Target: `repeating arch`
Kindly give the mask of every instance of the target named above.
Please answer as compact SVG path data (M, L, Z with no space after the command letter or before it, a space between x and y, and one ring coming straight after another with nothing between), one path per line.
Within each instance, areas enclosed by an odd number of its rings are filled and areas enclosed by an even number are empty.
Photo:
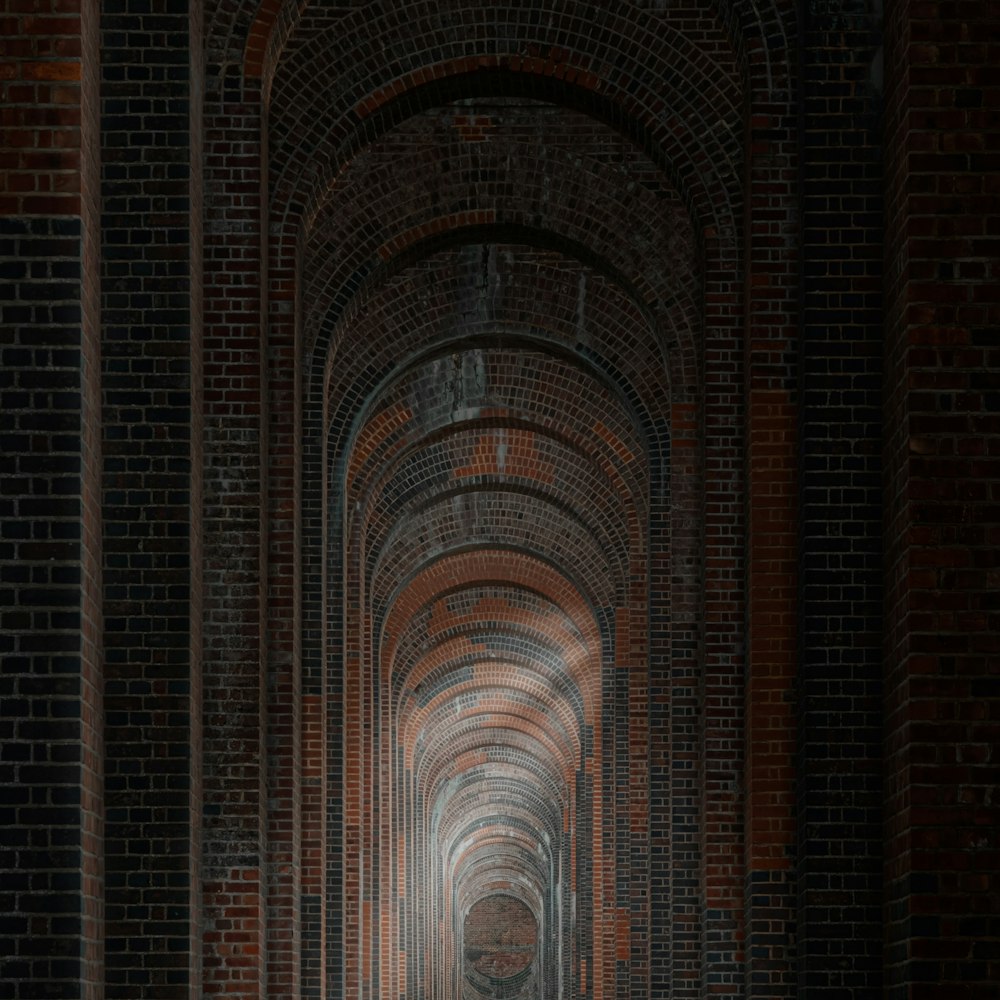
M678 722L698 644L703 508L698 426L709 346L728 331L742 246L744 97L756 84L763 36L765 63L783 58L768 14L740 2L669 17L654 4L553 0L542 13L527 4L437 3L209 5L211 49L222 63L239 50L246 89L259 91L265 116L272 539L271 591L302 609L296 635L273 631L273 663L301 662L301 704L322 715L318 745L307 727L305 773L325 772L324 792L303 794L303 884L312 893L302 926L305 985L316 994L458 999L463 984L451 975L464 911L489 892L518 893L545 931L536 980L557 997L647 996L650 978L696 960L645 933L652 898L686 920L697 911L697 890L670 880L700 821L679 775L696 730ZM650 769L650 727L667 723L673 754L669 768ZM272 717L294 716L297 694L278 666ZM667 848L651 836L653 808L677 826Z

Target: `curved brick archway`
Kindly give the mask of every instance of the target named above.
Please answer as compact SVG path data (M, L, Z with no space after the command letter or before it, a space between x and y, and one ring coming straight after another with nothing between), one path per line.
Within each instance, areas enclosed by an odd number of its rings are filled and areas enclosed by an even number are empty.
M557 797L576 825L550 858L549 908L575 893L577 917L557 925L558 960L542 974L565 995L728 992L737 997L751 983L775 997L793 991L791 870L794 834L790 757L795 573L788 513L794 491L794 310L794 20L790 5L727 4L691 10L648 3L503 5L473 3L214 7L209 50L239 54L247 94L258 104L268 149L259 207L267 226L269 437L269 619L271 770L270 992L457 994L438 967L454 958L454 941L435 939L434 922L454 901L438 885L417 904L420 878L440 847L421 825L422 794L437 802L446 769L427 744L457 738L472 786L451 803L472 805L478 787L503 786L505 753ZM565 593L544 594L506 574L518 559L561 573L588 611L595 652L567 635ZM410 585L437 564L464 565L462 586L443 580L415 606L398 666L383 637ZM473 617L437 635L434 593ZM448 719L482 704L504 723L449 728ZM477 381L522 384L522 396L475 394ZM406 691L409 676L435 686L422 707ZM427 786L404 767L419 742ZM542 800L520 788L519 823ZM746 746L782 747L744 767ZM578 756L585 779L567 773L566 747ZM591 663L590 685L578 683L581 662Z
M343 818L327 828L344 873L340 885L328 875L327 903L341 918L341 934L303 925L325 947L328 989L353 994L457 997L464 988L455 967L468 881L528 881L546 934L537 980L553 995L599 997L626 986L640 995L656 957L642 928L649 915L649 796L670 798L668 785L649 786L648 622L653 609L671 613L671 596L699 591L698 524L697 455L689 455L673 505L670 430L680 402L701 395L701 328L707 316L697 273L723 244L691 223L673 188L679 165L665 156L642 158L619 135L574 110L573 89L560 84L547 96L570 99L570 107L507 96L510 76L464 77L445 66L441 78L473 98L495 93L495 109L435 105L447 91L414 78L413 106L394 97L361 147L303 197L299 254L303 278L299 326L316 388L304 397L305 469L325 485L305 481L304 521L326 535L324 561L305 535L303 575L324 583L302 594L327 642L329 705L343 705L343 726L331 749L343 768ZM567 641L510 593L541 593L587 642ZM649 518L657 507L688 528L679 546L663 531L650 551ZM407 675L395 669L393 648L402 627L421 651ZM437 686L415 702L403 678L427 673ZM479 593L466 634L453 634L460 611L468 591ZM287 123L272 118L275 164L283 161ZM478 815L479 829L456 855L452 837ZM272 99L286 91L295 71L276 75ZM652 558L665 575L650 605ZM665 636L654 655L667 665L671 638ZM452 746L463 748L457 766L444 768ZM359 596L358 614L343 612L351 594ZM274 172L276 206L285 182ZM679 389L663 393L667 370ZM548 635L541 647L523 629ZM697 811L679 799L673 814ZM517 822L519 837L499 836Z
M688 791L683 759L696 752L697 714L683 722L702 589L703 461L689 421L699 422L707 338L727 328L723 284L738 284L736 161L723 130L685 139L699 113L689 91L671 98L676 117L665 124L644 91L667 52L696 76L714 75L706 117L727 123L739 90L723 36L708 18L703 32L650 34L632 11L608 29L638 42L632 92L596 64L593 43L570 27L567 61L594 69L549 78L543 67L504 59L474 71L443 48L391 94L372 81L358 127L335 87L325 97L304 85L336 48L306 10L268 84L273 232L271 267L272 507L302 504L301 534L281 557L283 529L271 528L271 587L303 607L302 638L279 612L270 634L278 663L302 653L301 703L292 672L271 703L271 718L292 716L292 740L279 736L275 772L289 775L289 809L301 801L302 868L279 869L272 892L274 928L303 900L300 982L333 994L455 997L457 895L501 877L528 879L546 932L538 980L558 996L646 995L650 977L702 967L680 920L666 937L649 938L650 906L693 917L702 905L699 888L681 870L698 864L699 804ZM515 19L495 24L497 46L543 42L548 28ZM671 766L650 773L651 724L669 735ZM454 858L452 838L474 815L484 829ZM382 29L361 18L358 32L343 30L340 53ZM670 836L655 846L648 831L667 817ZM429 38L444 26L439 9L425 13ZM457 772L445 766L451 746L461 747ZM536 871L526 836L547 861ZM659 84L676 89L676 64ZM305 784L306 775L326 772L326 783ZM671 691L650 711L648 694ZM520 829L505 849L500 830ZM296 726L296 705L313 714Z

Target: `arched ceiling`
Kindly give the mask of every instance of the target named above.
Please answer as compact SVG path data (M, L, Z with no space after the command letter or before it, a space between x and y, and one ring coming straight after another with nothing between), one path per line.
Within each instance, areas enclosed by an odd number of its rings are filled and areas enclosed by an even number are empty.
M662 525L651 535L652 512L668 508L672 408L701 392L704 272L739 257L744 96L782 55L779 4L722 3L666 18L660 4L554 0L544 6L485 2L236 3L209 10L209 59L242 66L244 86L264 88L273 357L295 357L304 485L304 602L322 621L308 635L343 692L343 745L332 756L360 786L361 815L345 834L345 871L353 865L373 901L344 900L345 924L365 955L425 952L429 962L383 963L374 993L405 993L416 976L431 995L458 996L447 960L463 913L501 886L521 900L559 941L541 975L551 987L586 949L593 978L616 959L597 931L582 945L571 897L614 905L613 861L628 864L627 838L644 836L638 809L623 833L609 774L627 798L631 773L641 790L645 735L614 720L643 690L652 558L667 581Z

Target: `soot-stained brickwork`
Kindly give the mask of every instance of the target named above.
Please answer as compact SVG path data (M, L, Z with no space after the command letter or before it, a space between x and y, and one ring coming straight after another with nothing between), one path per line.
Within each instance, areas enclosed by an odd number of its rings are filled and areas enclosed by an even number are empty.
M603 1000L993 997L1000 974L998 590L1000 407L999 23L991 4L846 2L590 0L305 0L0 0L0 404L0 654L0 998L471 1000L487 997Z

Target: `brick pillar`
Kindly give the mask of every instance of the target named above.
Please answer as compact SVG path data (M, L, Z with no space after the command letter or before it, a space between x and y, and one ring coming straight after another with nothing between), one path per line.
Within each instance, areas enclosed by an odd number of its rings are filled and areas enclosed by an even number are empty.
M301 974L301 832L302 812L301 539L300 511L302 475L300 366L301 346L294 313L296 294L294 238L285 233L271 237L269 251L268 404L268 552L266 601L267 665L267 727L269 802L268 827L268 884L267 971L269 1000L292 1000L298 996Z
M738 256L729 241L714 239L706 247L705 301L705 545L703 711L700 754L702 769L701 877L704 912L699 947L701 958L700 996L737 998L743 996L743 893L741 780L744 766L743 726L745 603L743 434L743 332L740 325L741 291Z
M650 446L650 481L658 486L650 497L648 576L650 595L650 619L648 669L650 742L649 751L650 793L649 812L650 834L650 987L654 996L670 988L673 959L671 943L672 916L671 815L671 748L669 739L671 702L670 650L671 623L669 610L671 563L670 493L667 485L670 465L669 432L681 433L678 427L670 428L665 420L657 422ZM576 877L579 921L592 909L589 897L592 890L590 873L583 868ZM588 959L590 942L583 938L578 945L582 961ZM584 809L578 808L579 825L588 819Z
M797 243L794 183L797 148L793 98L794 68L786 58L769 65L770 88L755 94L749 111L746 222L746 306L745 359L747 523L747 615L745 833L746 837L746 996L774 999L795 995L794 827L794 758L795 736L792 693L796 647L796 484L797 416L796 371Z
M3 3L4 29L0 42L0 270L0 398L3 463L0 548L0 785L0 978L4 997L91 1000L100 997L103 936L102 885L100 514L100 401L97 215L97 7L91 2L29 4Z
M879 29L865 2L829 7L803 5L800 192L802 211L802 312L800 316L800 436L799 657L797 687L797 867L798 899L797 956L800 997L838 997L854 991L875 996L881 980L881 509L880 505L881 255L882 206L877 63Z
M886 733L886 995L897 998L994 996L999 979L1000 803L996 758L1000 737L1000 681L995 670L1000 654L1000 516L996 484L1000 478L1000 244L996 222L1000 180L998 22L992 4L888 4L885 31L886 266L885 473L886 518L885 691Z
M242 79L237 66L212 70L205 117L206 220L205 251L205 559L204 710L206 723L204 772L205 994L257 999L264 994L265 950L266 755L264 751L263 574L267 571L264 520L264 377L262 290L262 132L259 81Z
M671 400L670 433L670 578L669 599L670 620L669 795L670 883L670 981L672 994L678 998L697 997L700 987L702 909L700 895L702 870L700 737L703 727L701 630L704 550L702 457L704 422L692 393L675 390Z
M201 628L201 176L201 8L162 0L126 0L106 7L102 20L103 321L104 453L104 574L106 666L106 997L133 1000L138 996L200 998Z

